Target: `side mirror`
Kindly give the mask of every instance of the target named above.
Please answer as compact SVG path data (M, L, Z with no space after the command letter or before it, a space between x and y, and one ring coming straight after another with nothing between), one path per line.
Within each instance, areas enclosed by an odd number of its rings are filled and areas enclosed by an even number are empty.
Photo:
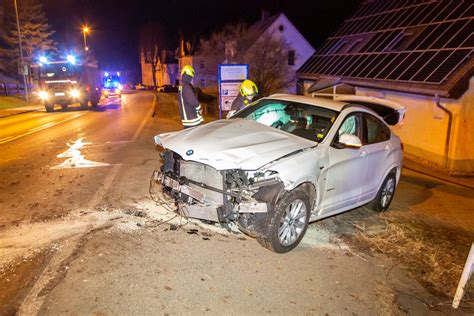
M227 113L226 118L227 119L228 119L232 117L236 112L236 110L231 110Z
M349 134L344 134L340 136L339 141L338 143L344 147L347 148L358 148L362 147L362 143L359 137Z

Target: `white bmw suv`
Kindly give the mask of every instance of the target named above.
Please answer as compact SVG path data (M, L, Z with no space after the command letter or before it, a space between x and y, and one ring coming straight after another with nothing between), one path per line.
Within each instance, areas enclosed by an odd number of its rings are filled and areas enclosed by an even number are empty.
M275 95L256 101L250 106L234 114L231 118L212 122L195 128L155 136L155 143L164 148L162 155L163 165L154 178L161 184L163 191L174 199L180 206L180 210L190 217L219 222L235 222L242 231L256 238L266 248L279 253L290 251L301 241L310 222L329 217L366 204L376 211L384 211L389 207L399 180L402 164L402 151L399 138L392 133L387 124L393 125L402 121L405 110L403 106L386 100L355 96L337 96L335 100L289 95Z

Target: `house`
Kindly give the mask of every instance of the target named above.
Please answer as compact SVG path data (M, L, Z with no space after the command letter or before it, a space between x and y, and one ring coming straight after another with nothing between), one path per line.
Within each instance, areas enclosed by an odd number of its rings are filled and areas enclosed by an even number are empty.
M291 47L288 51L287 62L292 70L292 78L296 78L296 72L301 66L315 51L311 44L305 38L291 22L283 12L270 17L264 10L261 20L250 26L250 31L258 33L254 44L263 38L264 35L269 34L276 39L282 38ZM196 54L187 53L189 47L182 44L180 51L182 52L179 63L180 69L187 64L192 65L196 71L196 76L194 80L194 85L203 89L212 90L217 91L217 63L203 56ZM223 63L230 62L231 58L227 57L232 54L233 42L225 43L225 60L220 61ZM296 92L296 80L295 84L289 88L288 92Z
M157 62L155 74L156 82L156 86L171 85L177 85L179 78L179 70L178 61L175 56L175 52L171 50L162 50ZM149 59L145 55L142 50L140 57L141 68L142 78L142 84L146 86L154 86L153 82L152 73L152 65Z
M297 72L299 92L305 94L340 93L339 89L352 90L357 95L378 97L398 102L407 108L404 124L393 129L401 137L405 155L421 162L446 169L452 174L467 175L474 174L474 39L474 3L470 0L397 1L365 0L351 16L326 40L312 57L307 60Z

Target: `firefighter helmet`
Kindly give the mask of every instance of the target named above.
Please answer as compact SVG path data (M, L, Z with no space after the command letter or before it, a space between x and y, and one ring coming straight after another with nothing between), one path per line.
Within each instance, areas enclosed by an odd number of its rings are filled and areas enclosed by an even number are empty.
M249 96L254 96L258 93L258 89L256 84L252 81L247 79L242 83L240 91L241 95L246 97Z
M185 65L182 70L181 72L181 76L182 75L186 74L192 77L194 77L195 73L194 68L190 65Z

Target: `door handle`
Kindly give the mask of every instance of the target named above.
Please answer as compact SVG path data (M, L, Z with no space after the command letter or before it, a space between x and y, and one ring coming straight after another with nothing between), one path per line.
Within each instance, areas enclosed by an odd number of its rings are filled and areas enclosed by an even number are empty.
M364 157L367 156L367 152L363 151L360 153L360 157Z

